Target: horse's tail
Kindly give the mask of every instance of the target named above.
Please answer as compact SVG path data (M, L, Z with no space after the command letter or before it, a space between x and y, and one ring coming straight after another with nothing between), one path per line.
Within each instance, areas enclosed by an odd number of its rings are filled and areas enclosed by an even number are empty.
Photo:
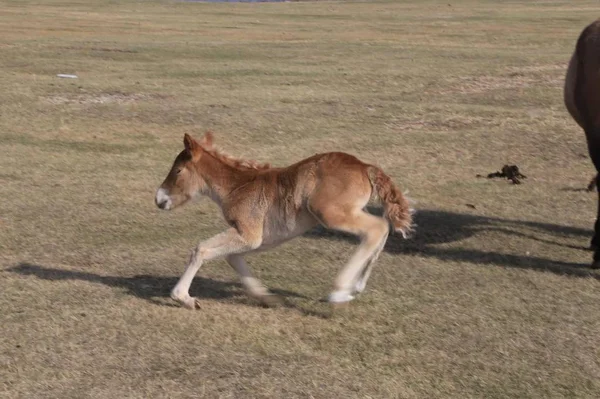
M369 170L369 178L374 191L382 204L384 209L384 215L393 226L395 232L399 232L406 239L414 230L412 218L414 211L410 206L410 202L406 196L397 188L389 176L384 173L379 167L371 166Z

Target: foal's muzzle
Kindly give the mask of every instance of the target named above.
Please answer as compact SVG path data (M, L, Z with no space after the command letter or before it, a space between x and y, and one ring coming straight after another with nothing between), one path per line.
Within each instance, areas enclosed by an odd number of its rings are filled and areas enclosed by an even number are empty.
M156 193L155 202L158 207L163 210L168 210L171 208L172 202L166 190L162 189L164 188L159 188Z

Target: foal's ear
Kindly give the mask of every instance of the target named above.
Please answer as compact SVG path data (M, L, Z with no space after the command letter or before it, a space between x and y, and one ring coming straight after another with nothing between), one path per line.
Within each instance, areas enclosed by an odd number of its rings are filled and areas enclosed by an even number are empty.
M212 149L213 147L214 140L214 136L212 132L211 131L207 131L202 139L200 143L201 146L207 149Z
M185 149L193 153L197 148L198 150L199 145L196 141L196 140L192 138L189 134L185 133L183 141Z
M184 133L184 145L186 150L190 153L192 158L192 162L196 162L200 159L201 153L201 146L196 140L186 133L185 135Z

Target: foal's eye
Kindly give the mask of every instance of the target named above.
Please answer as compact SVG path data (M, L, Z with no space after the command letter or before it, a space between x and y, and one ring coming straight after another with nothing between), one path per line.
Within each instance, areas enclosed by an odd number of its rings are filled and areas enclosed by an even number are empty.
M176 172L177 176L178 175L184 170L182 169L178 169Z

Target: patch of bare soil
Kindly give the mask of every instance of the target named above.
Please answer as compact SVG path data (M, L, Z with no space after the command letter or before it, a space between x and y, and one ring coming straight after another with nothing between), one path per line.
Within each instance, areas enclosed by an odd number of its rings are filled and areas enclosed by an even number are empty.
M44 100L49 103L56 105L71 104L85 105L100 104L126 104L148 99L152 97L151 95L136 93L131 93L114 92L110 93L88 93L71 96L67 95L57 95L45 98Z

